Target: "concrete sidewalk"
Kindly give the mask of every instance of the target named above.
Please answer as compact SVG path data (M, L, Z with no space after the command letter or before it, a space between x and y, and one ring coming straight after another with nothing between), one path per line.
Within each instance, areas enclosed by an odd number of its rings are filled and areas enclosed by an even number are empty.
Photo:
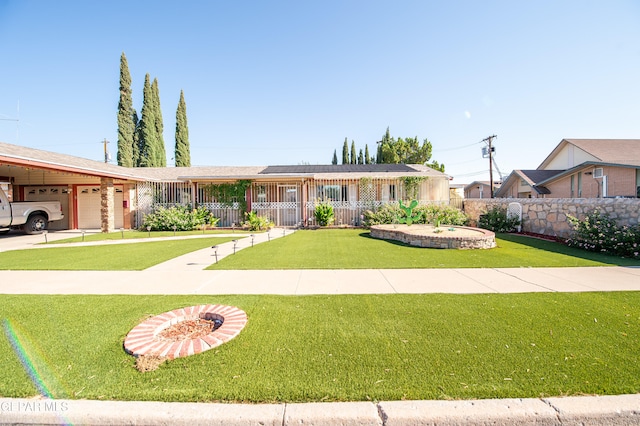
M526 268L393 269L319 270L203 270L208 266L241 250L251 250L253 245L266 244L277 238L285 238L295 231L284 229L274 229L267 233L243 234L223 234L237 240L183 255L141 271L0 271L0 293L11 294L270 294L293 295L328 294L450 293L579 292L640 290L640 268L628 267ZM15 237L11 242L0 238L0 250L70 246L51 243L43 245L44 235ZM73 246L104 244L135 244L159 238L77 243ZM48 236L49 241L77 235L78 231L55 232ZM186 238L210 238L212 234L201 236L197 235Z
M251 236L237 233L237 241L197 251L141 271L0 271L0 294L275 294L290 295L335 294L452 293L569 292L640 290L640 268L615 267L561 268L428 269L354 270L263 270L257 271L203 270L211 264L240 250L251 250ZM400 401L293 404L232 404L23 399L0 399L0 424L159 424L193 425L204 424L237 425L257 424L266 425L495 425L529 424L544 425L640 425L640 395L592 396L562 398L446 401ZM0 239L0 250L40 248L45 236L37 235L10 241ZM255 234L253 244L268 244L272 238L285 237L294 231L278 229L269 233ZM47 241L69 237L68 233L51 233ZM106 244L128 244L144 240L117 240Z

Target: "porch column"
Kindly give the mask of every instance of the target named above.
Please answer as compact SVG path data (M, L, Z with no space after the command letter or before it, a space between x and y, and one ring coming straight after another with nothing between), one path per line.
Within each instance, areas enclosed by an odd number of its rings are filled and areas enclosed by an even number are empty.
M115 192L114 183L112 178L101 178L100 186L101 202L101 230L103 233L112 232L115 230Z

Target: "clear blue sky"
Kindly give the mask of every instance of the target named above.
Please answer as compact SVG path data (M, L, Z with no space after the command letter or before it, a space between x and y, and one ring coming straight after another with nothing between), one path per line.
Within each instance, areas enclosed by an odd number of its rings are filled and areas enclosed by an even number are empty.
M134 107L140 112L145 73L159 80L168 164L172 165L176 111L180 90L185 93L193 165L329 164L335 148L339 157L345 137L359 149L368 144L372 153L388 126L393 136L428 138L434 146L433 159L443 163L456 184L488 178L488 161L482 158L480 140L496 133L496 161L503 174L515 169L535 169L563 138L640 138L640 1L546 1L364 1L199 1L177 2L139 1L58 1L0 0L0 42L2 46L0 73L0 127L0 141L103 160L101 140L108 139L113 160L117 151L117 109L120 53L126 53L133 81Z

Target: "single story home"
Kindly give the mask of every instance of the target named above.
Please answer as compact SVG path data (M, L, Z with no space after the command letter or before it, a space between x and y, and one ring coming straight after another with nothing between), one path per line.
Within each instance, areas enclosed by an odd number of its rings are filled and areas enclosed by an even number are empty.
M313 224L313 213L317 202L328 202L335 208L336 224L359 225L364 211L401 200L416 199L422 204L433 203L449 204L449 176L424 165L392 164L342 165L253 166L249 167L231 166L143 168L128 168L73 156L45 151L0 142L0 181L17 201L60 200L65 216L64 221L51 223L51 229L101 229L105 232L122 228L127 229L141 226L143 217L157 207L175 205L205 206L221 219L220 226L239 225L243 220L242 211L255 211L258 215L267 216L279 226L303 226ZM232 200L216 199L217 187L245 184L244 194Z
M536 170L515 170L510 174L496 193L496 197L509 198L596 198L615 197L636 198L640 197L640 139L563 139Z
M480 198L478 199L487 198L491 198L491 192L492 192L489 181L473 181L472 183L468 184L464 187L464 198ZM493 189L494 193L501 186L501 182L494 182Z

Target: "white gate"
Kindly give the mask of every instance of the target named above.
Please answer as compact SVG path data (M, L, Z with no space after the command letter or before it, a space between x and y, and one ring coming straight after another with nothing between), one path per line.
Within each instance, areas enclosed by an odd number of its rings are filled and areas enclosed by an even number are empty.
M507 213L507 218L509 219L513 218L517 218L519 222L517 229L518 232L521 232L522 226L522 207L521 203L513 202L508 204Z

